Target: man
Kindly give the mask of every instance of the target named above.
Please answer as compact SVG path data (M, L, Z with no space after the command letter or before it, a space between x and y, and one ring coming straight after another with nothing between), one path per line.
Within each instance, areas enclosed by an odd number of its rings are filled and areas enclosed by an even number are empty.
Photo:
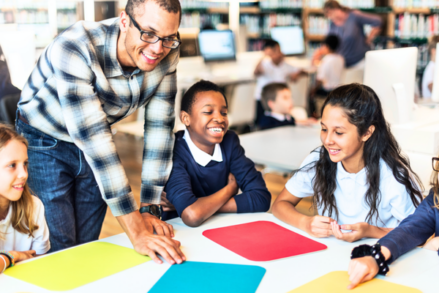
M160 220L159 204L162 191L171 170L173 144L174 105L176 90L176 68L179 58L179 44L178 31L181 15L181 8L178 0L129 0L125 11L120 13L120 18L99 23L79 22L60 35L46 48L23 90L18 112L17 128L29 141L29 186L44 203L53 251L98 239L105 214L107 204L133 244L135 251L146 254L160 264L157 252L170 263L180 263L186 259L179 248L180 242L170 239L173 235L172 226ZM141 106L145 106L145 130L140 213L134 199L124 171L114 145L110 125L129 115ZM158 236L153 235L154 229Z

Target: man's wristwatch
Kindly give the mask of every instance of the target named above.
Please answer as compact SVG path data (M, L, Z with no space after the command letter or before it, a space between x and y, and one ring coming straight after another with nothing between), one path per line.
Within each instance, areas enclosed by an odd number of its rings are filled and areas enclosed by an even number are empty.
M139 211L141 214L144 213L148 213L154 216L155 216L161 220L162 218L162 212L163 214L162 208L160 205L156 205L152 204L153 205L144 206L139 209Z

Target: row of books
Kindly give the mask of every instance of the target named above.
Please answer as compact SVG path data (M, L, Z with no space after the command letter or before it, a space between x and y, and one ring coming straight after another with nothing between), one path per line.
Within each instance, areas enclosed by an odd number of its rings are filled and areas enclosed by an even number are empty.
M215 28L218 24L223 22L223 16L219 14L211 14L189 13L183 13L182 15L180 27L183 28L201 28L207 25L211 25Z
M12 11L3 11L5 12L0 11L0 24L14 23L14 15Z
M352 8L371 8L375 7L375 0L339 0L340 4ZM326 1L327 0L304 0L304 7L315 8L323 8L323 6Z
M260 8L265 9L287 8L302 8L303 6L303 1L301 0L268 0L264 1L260 1L259 4Z
M48 23L49 22L47 10L20 10L17 14L17 20L16 18L17 23L24 24L46 23Z
M439 7L439 0L395 0L393 5L395 6L393 7L404 8L434 8Z
M308 34L317 35L326 35L329 29L329 25L330 21L326 18L323 16L308 16L308 28L307 32Z
M292 14L275 13L271 13L271 14L259 16L260 15L241 15L240 19L240 23L246 25L248 34L249 33L265 35L270 35L270 28L277 26L301 26L301 19L298 15Z
M78 21L76 11L71 11L67 12L58 12L57 17L57 24L58 28L66 28L72 25L77 21Z
M427 16L420 14L412 14L406 13L400 15L396 17L395 22L395 36L402 38L425 38L433 36L439 34L439 14L435 14Z
M188 0L180 0L180 2L182 9L187 9L206 8L211 8L215 7L215 8L219 7L224 8L228 8L228 3L226 2L214 2L208 1Z

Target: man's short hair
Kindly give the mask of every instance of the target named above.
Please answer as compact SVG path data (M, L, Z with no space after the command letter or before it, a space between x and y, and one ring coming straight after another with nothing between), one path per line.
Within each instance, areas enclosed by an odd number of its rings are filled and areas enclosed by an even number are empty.
M179 15L179 22L181 22L181 18L182 14L180 2L179 0L128 0L125 9L126 13L132 16L133 18L136 14L136 9L142 4L143 4L148 1L153 1L157 3L160 7L170 13L180 14ZM131 21L130 24L131 26Z
M431 49L436 49L437 43L439 43L439 35L435 35L435 37L434 35L429 43L428 48L428 50L430 53Z
M266 40L265 40L263 47L263 50L267 49L265 48L270 48L272 49L276 47L276 46L280 46L278 42L274 40L270 39Z
M228 103L226 98L223 92L219 86L209 81L204 80L200 80L200 81L192 85L185 93L182 98L181 105L181 111L184 111L190 114L191 113L191 109L196 100L195 98L198 93L202 92L213 91L218 92L222 94L225 100L226 105L228 108Z
M263 87L261 95L261 101L263 108L267 111L272 111L268 105L268 101L275 101L278 92L283 90L285 89L289 89L288 85L285 83L270 83Z
M339 45L340 42L338 37L335 35L331 35L333 34L329 35L325 38L324 43L332 52L334 52L338 49Z

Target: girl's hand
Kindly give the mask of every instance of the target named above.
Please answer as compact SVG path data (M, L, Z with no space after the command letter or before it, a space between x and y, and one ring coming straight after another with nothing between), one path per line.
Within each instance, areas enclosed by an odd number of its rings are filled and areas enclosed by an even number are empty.
M323 216L314 216L314 217L307 218L308 222L306 225L306 232L312 236L320 238L325 237L332 235L332 233L331 222L335 221L331 218Z
M346 289L352 289L361 283L368 281L374 278L377 274L379 270L378 265L374 258L370 256L365 257L357 258L351 260L349 264L348 271L350 283Z
M331 223L333 235L338 239L343 240L349 242L353 242L363 238L367 236L370 226L368 223L363 222L355 224L349 225L338 225L336 221L335 221ZM342 234L341 229L348 230L352 230L351 232L343 233Z
M437 251L439 250L439 236L434 238L433 238L426 243L423 248L430 250Z
M14 257L14 261L17 262L23 261L34 257L36 256L36 251L34 250L29 250L27 251L9 251L13 256Z

